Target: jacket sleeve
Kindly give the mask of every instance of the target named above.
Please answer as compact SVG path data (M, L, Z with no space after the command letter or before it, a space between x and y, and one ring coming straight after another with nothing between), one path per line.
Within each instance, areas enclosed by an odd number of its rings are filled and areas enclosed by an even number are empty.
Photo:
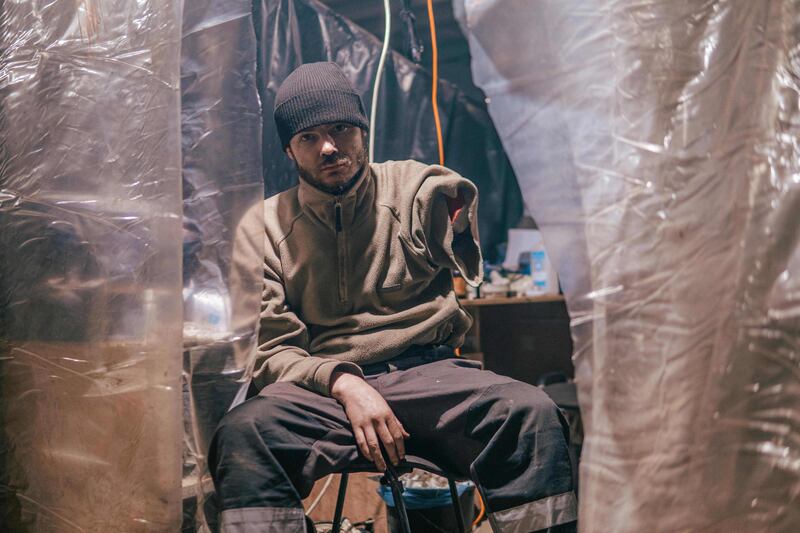
M246 368L258 344L257 337L263 282L262 263L264 252L264 209L262 200L245 212L237 227L233 244L232 262L229 280L232 308L233 337L231 341L237 368Z
M476 286L481 283L483 276L482 258L479 242L477 210L478 206L478 191L473 183L447 168L434 165L426 168L427 175L417 191L413 202L411 226L411 237L415 246L424 247L430 261L440 267L458 270L470 285Z
M289 381L326 396L330 395L330 382L332 374L336 371L344 371L363 377L360 367L354 363L313 356L308 353L309 335L307 327L292 310L286 301L284 284L282 279L279 259L273 244L267 239L264 256L264 279L261 302L258 342L258 346L250 368L253 382L259 390L270 383L281 381Z

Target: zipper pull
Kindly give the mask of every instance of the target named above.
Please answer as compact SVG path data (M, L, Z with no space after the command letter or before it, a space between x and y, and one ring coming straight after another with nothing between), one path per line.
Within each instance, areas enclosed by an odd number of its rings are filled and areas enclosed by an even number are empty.
M341 232L342 228L341 209L341 204L337 198L335 205L335 227L337 233Z

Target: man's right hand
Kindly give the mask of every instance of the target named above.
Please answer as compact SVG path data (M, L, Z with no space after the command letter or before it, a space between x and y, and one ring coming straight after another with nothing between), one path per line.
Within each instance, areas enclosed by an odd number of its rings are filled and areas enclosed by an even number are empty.
M359 450L365 457L373 462L378 470L382 472L387 468L379 444L382 443L392 464L397 465L405 456L404 439L410 437L379 392L358 376L343 372L334 372L330 385L331 396L341 403L351 424Z

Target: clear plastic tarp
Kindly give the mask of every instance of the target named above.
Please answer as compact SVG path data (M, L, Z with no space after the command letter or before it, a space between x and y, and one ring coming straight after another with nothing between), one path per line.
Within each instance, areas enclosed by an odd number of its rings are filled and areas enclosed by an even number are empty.
M180 354L182 339L181 284L181 192L179 60L181 8L180 0L47 2L19 0L0 4L0 320L0 528L4 531L175 531L180 527L181 481L181 423Z
M469 36L475 82L490 98L489 110L511 160L525 200L557 265L572 318L576 372L586 432L580 482L580 526L585 532L700 531L791 532L800 529L800 123L800 1L457 0L454 8Z
M583 531L796 531L800 526L800 157L799 1L455 0L454 6L470 39L475 79L490 98L490 112L561 278L573 319L576 371L587 434L581 471L581 527ZM211 431L239 388L244 362L254 345L258 303L262 179L261 116L256 88L258 49L250 0L157 0L83 0L72 2L13 1L0 4L0 522L9 531L171 531L184 527L215 529L204 457Z
M256 86L256 47L251 0L194 0L184 5L181 51L181 127L183 170L183 262L184 338L183 375L185 444L183 462L184 527L189 530L214 530L218 511L205 456L214 430L239 391L248 355L255 349L262 282L264 185L261 167L261 112Z

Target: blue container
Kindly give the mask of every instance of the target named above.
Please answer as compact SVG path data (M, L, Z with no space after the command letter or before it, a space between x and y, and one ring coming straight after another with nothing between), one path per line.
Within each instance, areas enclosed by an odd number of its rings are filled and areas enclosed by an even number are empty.
M408 510L422 509L427 509L452 505L452 499L450 493L449 488L423 488L405 487L403 494L403 498L405 505ZM395 507L393 495L389 486L384 485L380 485L378 491L381 497L388 506ZM474 494L474 484L469 481L456 483L459 498L468 490Z
M449 488L406 488L403 493L403 499L406 507L411 529L414 533L426 533L457 532L457 524ZM467 526L467 531L471 531L471 523L474 517L474 484L470 482L460 482L457 486L464 524ZM381 485L378 491L387 506L387 520L390 533L401 533L401 529L391 489L387 486Z

